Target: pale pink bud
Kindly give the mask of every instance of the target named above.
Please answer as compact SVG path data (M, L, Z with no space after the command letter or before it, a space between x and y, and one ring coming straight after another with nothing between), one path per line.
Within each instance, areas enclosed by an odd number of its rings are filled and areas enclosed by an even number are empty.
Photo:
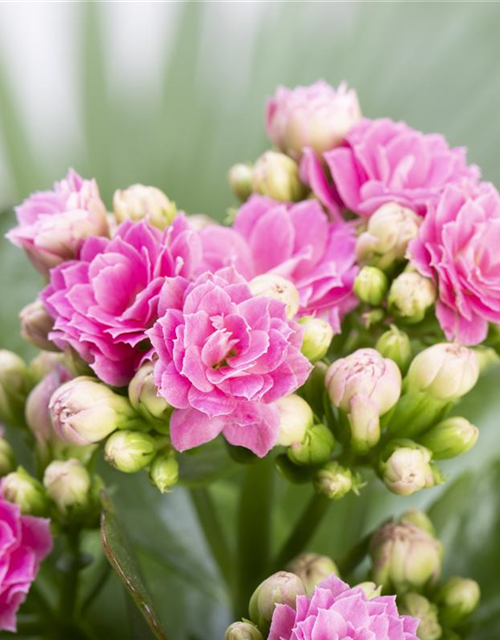
M60 351L48 338L48 334L53 330L54 320L46 310L44 305L40 300L36 300L23 308L20 313L19 317L21 324L21 336L27 341L40 349L48 351Z
M135 184L124 190L117 190L113 197L113 208L118 222L122 222L128 219L135 221L147 219L150 224L158 228L163 230L171 223L177 212L176 206L160 189L150 186L145 186L141 184Z

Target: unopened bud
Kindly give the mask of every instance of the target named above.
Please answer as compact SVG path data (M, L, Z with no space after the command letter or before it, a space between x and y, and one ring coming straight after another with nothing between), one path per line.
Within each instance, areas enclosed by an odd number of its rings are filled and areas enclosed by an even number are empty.
M440 612L440 619L443 625L452 628L456 626L466 619L478 606L480 599L480 589L478 584L474 580L457 577L452 577L445 582L440 589L436 600L439 606Z
M362 590L368 599L372 599L380 596L382 592L382 585L377 585L371 581L366 581L356 585L356 587Z
M443 421L433 427L419 438L419 442L424 446L431 450L434 459L446 459L458 456L470 450L475 444L478 438L479 430L467 420L461 417L451 417Z
M192 229L196 231L200 231L205 228L219 224L216 220L205 214L192 214L187 217L188 224Z
M305 316L299 320L299 324L303 325L305 329L302 346L301 350L304 356L314 363L325 356L331 343L334 334L333 329L329 322L320 318L309 316Z
M412 353L411 341L408 335L404 332L398 329L395 325L391 325L390 329L381 335L376 344L376 350L380 352L385 358L389 358L395 362L403 373L405 373L411 361Z
M359 477L348 468L342 466L335 460L324 465L316 474L314 478L314 485L318 493L324 495L330 499L337 500L345 496L348 492L353 491L356 493L361 485Z
M9 350L0 349L0 419L14 426L19 426L24 424L24 404L31 385L31 382L27 366L21 358Z
M0 437L0 478L14 471L16 467L16 463L15 456L13 450L8 441Z
M228 178L229 184L234 195L242 201L246 201L252 193L253 173L253 168L251 164L247 163L239 163L232 166L228 174Z
M410 324L418 323L422 321L428 309L434 304L436 297L436 289L431 279L422 276L415 271L406 271L401 274L392 282L388 296L388 307L390 312L400 319Z
M314 418L312 410L306 401L296 394L292 394L282 398L275 403L279 411L280 422L279 433L277 444L284 446L289 446L296 442L303 442L307 430L312 427Z
M71 374L62 365L58 364L32 389L26 401L25 410L26 423L31 431L35 436L39 445L42 445L54 441L54 434L49 407L50 400L55 391L63 384L71 379Z
M251 621L258 626L261 631L267 633L276 604L285 604L295 609L297 596L305 595L305 588L299 577L293 573L282 571L274 574L261 583L254 592L250 600L249 607L249 616Z
M110 436L106 442L104 450L106 460L120 471L127 473L133 473L142 469L152 462L157 450L157 443L154 437L148 434L136 431L121 430Z
M38 516L45 516L48 511L48 501L43 487L41 483L30 475L23 467L18 467L16 471L11 473L4 477L1 483L1 492L3 496L7 501L18 504L23 514Z
M381 465L382 478L387 488L396 495L408 496L422 489L432 487L435 483L431 461L431 451L410 441L402 440L399 447L395 442L391 444L392 452Z
M299 310L299 294L297 289L292 282L276 274L263 274L252 279L249 283L249 287L252 295L266 297L278 300L286 305L286 314L288 318L293 319Z
M114 212L119 223L129 219L135 221L147 219L150 224L162 230L166 228L173 220L177 212L176 205L160 190L154 187L135 184L124 190L117 190L113 197L113 206Z
M60 351L49 339L48 334L53 330L54 320L47 311L43 303L38 299L23 308L19 315L21 326L21 336L27 341L40 349L50 351Z
M399 519L399 524L409 524L418 527L426 532L435 538L435 529L433 524L429 517L423 512L418 509L410 509L405 512L402 515Z
M43 482L48 495L56 505L59 511L63 514L72 511L84 508L88 503L91 486L91 481L89 473L83 465L76 458L63 461L52 461L45 470Z
M159 489L161 493L170 492L177 483L179 478L179 465L173 451L163 452L155 456L150 468L149 475L151 483Z
M49 374L56 368L62 364L64 367L65 354L45 351L41 351L29 362L29 374L33 383L36 384Z
M263 637L258 628L253 624L246 621L236 622L229 626L225 633L224 640L263 640Z
M302 553L289 563L287 570L297 575L301 580L305 588L306 595L311 596L316 586L332 574L339 575L338 567L330 557L314 553Z
M306 190L299 177L299 167L297 163L289 157L283 154L272 151L266 151L257 161L253 170L253 178L252 185L253 191L269 197L275 200L289 202L299 201L305 196Z
M154 381L154 368L152 362L148 362L142 365L130 382L128 389L128 394L131 405L138 412L145 417L146 420L154 422L156 426L160 427L161 431L168 430L170 414L172 410L170 406L158 393L158 389Z
M439 343L424 350L415 357L410 366L407 376L408 391L425 391L437 400L448 401L460 398L471 390L477 382L479 375L479 367L476 355L470 348L454 343Z
M438 620L438 608L425 597L420 594L414 592L410 592L398 598L398 608L400 613L420 620L417 631L419 640L440 640L442 633L442 629Z
M334 448L335 442L333 434L328 427L321 423L314 425L307 429L304 439L301 441L296 441L291 444L287 452L289 458L294 464L308 466L314 466L322 464L328 461Z
M375 267L366 266L361 269L354 282L354 292L360 301L375 307L379 306L382 302L388 289L389 285L387 277L383 271Z

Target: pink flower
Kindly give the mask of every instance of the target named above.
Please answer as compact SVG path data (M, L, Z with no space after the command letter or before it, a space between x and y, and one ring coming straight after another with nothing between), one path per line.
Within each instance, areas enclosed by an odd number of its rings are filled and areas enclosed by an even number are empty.
M190 278L201 258L201 244L195 232L191 230L184 216L179 215L163 233L144 221L136 223L129 221L122 223L112 239L92 237L85 241L77 259L63 264L51 271L50 285L42 292L42 299L48 311L55 318L54 331L48 336L61 350L70 345L90 365L101 380L115 386L122 386L130 381L150 347L145 334L146 329L152 327L157 318L158 297L165 278L180 274Z
M351 288L358 268L354 265L355 237L353 228L348 223L331 223L317 201L309 200L289 206L261 196L254 196L240 208L232 230L218 226L208 227L200 232L204 250L204 263L212 270L232 264L245 277L249 280L258 275L270 272L290 280L298 289L300 298L300 315L317 315L328 320L336 332L340 332L340 321L344 313L356 307L356 300Z
M48 520L36 517L21 515L19 506L4 500L0 491L0 630L16 632L16 615L20 606L24 601L37 574L40 562L52 551L52 540Z
M155 366L155 381L162 396L175 408L170 424L172 445L180 451L193 448L213 439L221 432L231 444L248 448L263 457L277 441L279 426L278 410L272 403L294 391L306 381L311 367L308 361L300 352L303 330L300 325L287 319L284 304L268 298L252 296L246 282L234 268L225 268L213 274L205 273L191 284L182 277L167 279L160 297L160 319L148 333L159 358Z
M438 285L438 300L435 313L447 338L468 345L480 344L487 336L488 322L500 323L500 256L498 250L500 239L500 195L491 184L465 182L447 188L436 204L431 207L420 229L418 237L409 244L409 252L412 262L422 275L432 278Z
M70 169L65 179L54 184L54 190L34 193L15 209L19 225L7 233L7 238L14 244L24 249L35 267L44 275L48 275L49 270L59 264L76 256L83 239L89 236L108 235L108 229L106 208L100 198L96 181L82 179L74 170Z
M368 120L364 119L352 128L345 138L343 145L324 154L324 158L331 172L335 187L331 186L324 175L321 180L317 174L320 169L309 157L310 166L305 177L315 191L311 175L324 188L316 194L324 202L328 193L334 201L338 194L345 207L361 215L370 215L386 202L395 202L425 216L429 204L436 201L447 184L457 182L465 178L476 180L480 177L477 166L467 166L465 148L450 148L444 137L437 134L424 134L413 129L403 122L394 122L389 119Z
M394 596L380 596L369 599L361 588L351 588L333 573L329 578L319 584L310 598L306 596L298 596L296 600L296 609L284 604L277 604L274 611L268 640L335 640L339 639L360 640L418 640L416 633L419 621L413 617L399 615Z
M319 154L332 149L341 144L346 134L362 117L356 92L347 88L347 83L341 83L337 90L323 80L308 86L299 86L291 90L282 86L278 87L275 96L267 102L266 127L268 135L280 150L297 159L301 156L304 147L309 147Z

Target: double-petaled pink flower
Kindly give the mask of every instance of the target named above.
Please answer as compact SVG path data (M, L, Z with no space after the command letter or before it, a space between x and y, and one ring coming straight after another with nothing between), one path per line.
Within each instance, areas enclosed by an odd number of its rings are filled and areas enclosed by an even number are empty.
M40 562L52 551L52 539L48 520L31 516L21 515L19 506L3 499L0 489L0 630L16 632L16 615L20 606L24 601L37 574Z
M447 187L436 204L432 206L420 228L418 237L410 243L409 252L412 262L422 275L433 279L438 284L438 298L436 313L441 326L447 338L468 345L480 344L487 336L488 322L500 323L500 257L498 249L500 242L500 195L491 184L465 182Z
M95 180L83 180L74 170L70 169L65 179L54 184L54 190L34 193L15 209L19 225L7 234L8 239L16 245L24 249L34 266L44 275L48 275L50 269L67 260L74 259L85 237L108 235L107 212L99 195L99 191Z
M148 333L158 357L155 367L155 380L161 395L176 409L171 417L170 428L173 447L181 451L193 448L213 439L220 433L233 445L245 447L263 457L277 441L279 426L278 410L272 403L293 392L305 382L312 366L300 352L303 331L301 326L287 318L284 303L264 297L253 297L244 278L231 266L212 274L206 273L191 283L180 277L166 279L160 298L160 319Z

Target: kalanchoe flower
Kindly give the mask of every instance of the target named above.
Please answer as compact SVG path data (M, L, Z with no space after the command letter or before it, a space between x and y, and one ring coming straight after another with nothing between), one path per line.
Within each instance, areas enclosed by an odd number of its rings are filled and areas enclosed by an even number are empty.
M23 514L37 516L45 516L48 512L48 501L43 487L41 483L30 475L23 467L18 467L17 470L10 473L1 480L0 487L0 494L7 500L18 505Z
M294 393L275 402L279 412L279 432L277 444L284 446L289 446L295 443L300 443L304 440L307 430L313 426L314 415L312 409L304 399Z
M4 630L16 632L16 618L17 610L24 601L37 574L40 564L52 549L52 539L48 520L35 517L22 515L19 506L6 501L0 491L0 521L2 525L2 533L0 543L0 631Z
M341 465L336 461L331 461L322 466L316 473L314 477L314 484L316 491L332 500L338 500L342 498L351 491L357 494L359 489L362 485L359 475L348 468Z
M170 492L177 483L179 478L179 465L176 459L175 454L172 450L161 452L156 456L151 464L149 472L149 477L152 484L158 488L161 493Z
M479 434L479 429L464 418L455 416L447 419L439 423L423 434L419 439L420 443L432 451L433 459L443 459L452 458L467 452L474 446L477 441Z
M436 482L435 476L431 462L432 455L430 450L411 441L412 440L394 440L388 445L388 449L380 466L381 476L387 488L396 495L408 496L420 490L434 486Z
M146 467L153 459L157 451L157 443L154 437L148 434L139 431L121 430L110 436L106 442L105 447L105 457L107 461L120 471L127 473L134 473Z
M452 577L445 582L440 588L437 596L440 612L440 618L443 624L453 628L463 621L475 610L479 603L480 599L480 589L478 584L474 580L457 577Z
M430 209L417 238L410 243L409 252L413 264L424 276L434 279L438 288L437 317L447 338L469 345L479 344L486 338L489 322L500 322L500 291L498 285L498 274L500 267L500 260L497 248L500 235L500 196L495 188L489 184L478 185L465 182L459 185L450 185Z
M311 597L299 596L294 607L283 604L276 605L268 640L321 640L329 638L349 638L353 640L418 640L416 633L419 620L406 616L400 616L393 596L381 596L368 598L362 588L351 588L337 576L332 575L317 586Z
M168 429L168 421L172 409L165 399L159 395L157 386L154 381L153 363L149 361L141 366L131 381L128 388L128 394L131 405L138 412L147 420L152 422L160 431Z
M40 300L36 300L22 309L19 315L21 326L21 336L27 341L42 350L55 351L59 351L58 347L51 341L49 340L48 336L53 329L54 320Z
M312 425L308 428L302 441L293 442L288 449L287 454L289 458L294 464L308 466L316 466L326 463L329 459L335 445L334 437L330 429L322 423Z
M438 620L438 609L436 605L431 603L426 597L418 593L410 592L398 599L399 610L403 613L409 615L419 620L418 633L419 640L440 640L442 636L442 629Z
M224 640L263 640L263 636L255 625L247 621L242 621L240 622L235 622L229 626L225 633Z
M231 168L228 174L228 179L232 192L242 201L246 201L252 192L253 184L253 167L249 164L238 163Z
M248 284L251 293L255 296L261 296L274 299L284 303L286 306L286 314L289 319L293 319L299 310L300 302L298 290L291 281L277 274L268 273L257 276L251 280Z
M124 190L118 190L114 193L113 200L113 206L114 212L119 223L123 222L128 219L135 221L145 219L153 226L163 230L172 222L177 212L176 206L160 189L153 187L140 184L135 184Z
M355 123L361 119L361 113L356 92L348 89L346 83L341 83L337 89L321 80L309 86L299 86L291 90L282 86L278 87L275 96L267 102L266 129L271 140L284 152L297 159L302 155L304 147L310 147L317 155L338 146Z
M283 154L271 151L267 151L258 159L253 168L252 177L252 187L253 191L262 195L267 196L276 200L286 202L295 202L301 200L306 194L306 188L301 182L299 176L299 167L296 162L289 157Z
M411 342L409 336L395 325L391 325L390 329L382 334L375 345L376 350L385 358L393 360L399 367L402 373L405 373L411 361L412 351Z
M400 320L409 324L414 324L422 321L429 308L434 304L436 297L436 289L431 279L422 276L417 272L409 270L402 273L394 279L391 285L388 296L388 308L390 313Z
M312 596L316 586L332 574L339 575L338 568L330 557L314 553L302 553L289 563L287 570L297 575L302 580L307 596Z
M262 632L266 633L272 620L274 611L277 604L284 604L291 608L294 608L297 596L305 596L305 588L301 580L295 573L281 571L274 574L262 582L254 592L250 600L249 607L249 614L251 621L255 623Z
M387 277L383 271L375 267L366 266L361 269L356 278L354 284L354 292L360 301L373 306L378 306L382 303L389 286Z
M55 320L54 330L49 338L61 349L70 346L91 366L101 380L116 387L129 383L149 348L144 331L157 320L158 296L165 277L180 275L191 277L201 257L201 246L195 232L191 230L184 216L179 215L163 234L145 221L136 223L127 221L120 225L112 240L93 237L86 240L81 249L78 260L67 262L52 271L50 284L42 293L43 302Z
M302 348L302 353L313 363L323 358L327 353L334 335L333 329L327 321L317 317L305 316L299 320L299 324L303 325L305 330Z
M77 460L72 458L64 461L54 461L49 464L45 470L44 474L43 483L48 495L62 514L83 509L88 504L91 485L91 478L86 468Z
M160 318L148 334L158 355L155 367L155 381L161 394L177 411L173 412L170 425L173 446L181 451L195 447L213 439L220 433L233 445L245 447L263 457L276 442L279 434L279 412L272 403L293 392L305 382L312 366L300 352L303 329L285 316L285 304L268 298L252 296L245 280L231 267L212 274L204 274L191 284L182 278L166 279L160 301Z
M108 234L108 229L106 209L100 198L96 181L83 179L71 168L65 179L55 184L53 191L36 192L15 209L19 225L7 233L7 238L13 243L23 248L34 265L42 274L48 275L50 269L66 261L76 257L83 239L89 236L100 236Z
M10 351L4 349L0 349L0 419L14 426L20 426L24 425L24 407L27 395L32 384L32 377L24 361L16 354Z

